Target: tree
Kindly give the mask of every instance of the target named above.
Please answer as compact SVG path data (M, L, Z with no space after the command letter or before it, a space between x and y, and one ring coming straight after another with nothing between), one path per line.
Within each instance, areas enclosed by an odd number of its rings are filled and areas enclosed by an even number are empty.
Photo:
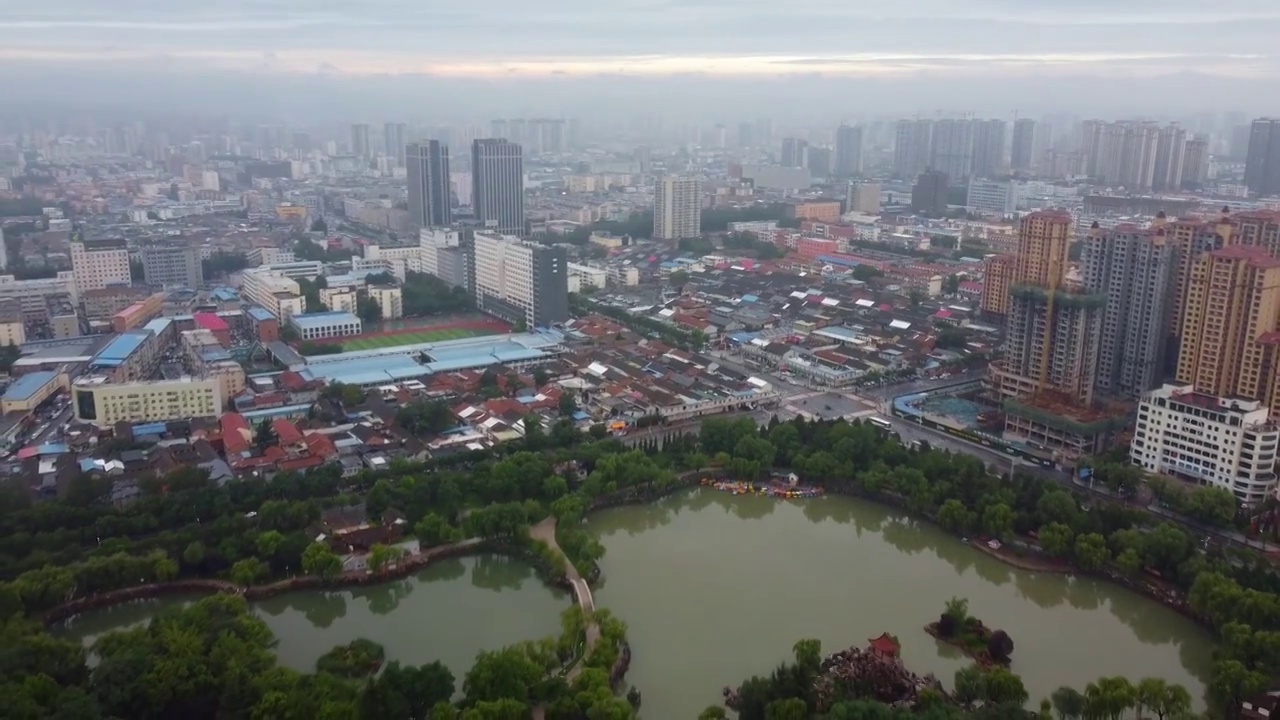
M766 706L765 715L765 720L806 720L810 717L805 700L798 698L787 698L773 701Z
M951 637L965 628L969 621L968 600L964 598L952 597L947 603L937 625L938 632L945 637Z
M937 522L942 527L953 532L964 533L970 530L971 514L961 501L953 498L945 501L941 506L937 514Z
M1085 708L1085 698L1081 693L1073 688L1063 686L1054 691L1051 696L1051 700L1054 710L1058 713L1060 720L1075 720L1083 715Z
M1010 656L1014 648L1014 644L1012 640L1006 632L1002 630L997 630L993 632L988 641L987 649L990 656L994 659L1001 662L1008 662Z
M312 221L310 228L310 232L327 233L328 231L327 223L323 219L319 217Z
M366 295L358 298L357 303L357 314L364 323L376 323L383 319L383 310L376 298Z
M1137 704L1139 708L1145 708L1155 713L1160 720L1171 715L1177 716L1189 712L1191 707L1191 696L1185 688L1176 684L1169 684L1165 680L1157 678L1144 678L1138 684L1136 690Z
M260 454L270 447L274 446L277 441L277 435L270 421L264 418L256 426L254 438L255 446Z
M681 270L674 270L668 277L668 283L673 287L679 289L689 282L689 275L687 271Z
M984 692L983 697L985 705L993 705L1010 704L1021 706L1026 703L1029 696L1020 677L1005 668L994 668L986 674L983 685Z
M1110 553L1104 537L1096 532L1077 536L1075 544L1075 556L1076 564L1082 569L1088 571L1096 571L1105 566L1110 559Z
M982 516L983 530L994 538L1005 539L1013 533L1015 516L1011 508L1002 502L987 507Z
M245 587L255 584L260 579L268 575L270 570L268 565L260 559L250 557L238 561L230 568L230 577L235 584Z
M558 408L561 416L566 417L572 417L577 410L577 405L574 393L570 390L566 389L562 394L558 402Z
M699 714L697 720L728 720L728 716L724 708L712 705L706 708Z
M1143 560L1142 555L1135 549L1131 548L1123 551L1115 560L1116 564L1123 573L1130 577L1135 577L1142 572L1143 564Z
M375 574L380 573L393 563L397 562L401 554L400 548L389 547L381 543L373 545L370 549L368 560L369 569Z
M852 277L856 280L865 282L878 277L882 277L885 273L878 268L868 264L862 264L855 267L852 272Z
M201 565L205 558L206 552L204 544L197 540L188 544L184 550L183 555L183 562L187 565L193 567L197 567Z
M819 670L821 663L821 641L816 639L803 639L796 642L793 648L793 652L796 664L803 670L809 673L815 673Z
M433 708L451 699L455 688L455 678L446 666L437 661L417 667L403 665L397 661L391 661L375 679L366 684L361 696L360 701L363 716L370 718L412 718L416 720L436 719L440 717Z
M1215 662L1212 670L1208 689L1210 696L1227 718L1239 718L1241 705L1245 700L1267 688L1268 680L1265 675L1249 669L1238 660L1228 659Z
M972 708L975 703L982 700L986 697L986 674L979 666L971 665L956 671L954 678L954 689L953 694L957 702L966 708Z
M305 550L301 558L301 566L305 573L318 576L326 580L330 579L342 571L342 561L324 542L313 542Z
M1182 511L1191 517L1203 523L1217 527L1224 527L1229 526L1237 511L1237 501L1233 493L1225 488L1213 487L1198 488L1190 493L1183 504Z
M1071 552L1074 535L1071 528L1061 523L1055 522L1041 527L1037 534L1041 546L1046 552L1055 557L1065 557Z

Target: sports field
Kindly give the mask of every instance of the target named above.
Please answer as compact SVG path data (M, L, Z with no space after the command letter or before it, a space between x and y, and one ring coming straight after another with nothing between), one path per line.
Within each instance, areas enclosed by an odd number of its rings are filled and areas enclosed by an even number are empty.
M340 339L344 351L359 351L406 345L447 341L494 334L493 330L486 330L452 327L454 328L435 328L391 334L384 334Z

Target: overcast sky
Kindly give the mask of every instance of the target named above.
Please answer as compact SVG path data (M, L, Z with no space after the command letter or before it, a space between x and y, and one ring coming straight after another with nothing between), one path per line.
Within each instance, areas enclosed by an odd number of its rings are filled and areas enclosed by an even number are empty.
M27 98L41 95L27 79L93 79L83 91L132 93L142 87L216 75L246 87L279 87L281 81L322 82L336 88L372 89L389 75L417 84L466 79L510 87L515 80L554 79L556 88L569 89L576 79L640 84L674 76L703 85L722 78L769 83L772 78L801 76L807 87L822 79L845 91L874 92L873 102L901 102L900 110L919 107L995 102L1066 110L1093 95L1099 104L1158 102L1180 109L1223 110L1222 102L1243 104L1241 110L1261 113L1280 85L1275 38L1280 36L1280 0L900 0L488 0L468 3L439 0L224 0L196 4L190 0L0 0L0 88ZM1011 91L1034 96L1011 101L1000 99ZM881 92L888 82L900 91Z

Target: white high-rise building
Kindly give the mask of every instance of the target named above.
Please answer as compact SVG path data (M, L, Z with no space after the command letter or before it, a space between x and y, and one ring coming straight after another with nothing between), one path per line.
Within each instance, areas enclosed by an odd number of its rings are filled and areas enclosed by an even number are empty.
M70 247L73 274L78 293L114 286L131 284L131 276L127 244L124 238L81 242L71 242Z
M1275 456L1280 439L1280 428L1268 419L1269 409L1259 401L1221 397L1196 392L1193 386L1166 385L1144 395L1140 404L1130 455L1132 461L1147 471L1175 476L1201 484L1230 490L1243 504L1255 504L1262 501L1276 485Z
M523 241L517 237L490 232L476 231L473 238L475 284L474 289L477 306L480 310L512 322L522 321L530 328L564 322L569 318L568 299L567 260L564 248Z
M701 184L698 178L683 176L666 176L659 181L655 191L654 208L654 222L653 239L658 240L676 240L699 237L701 233Z

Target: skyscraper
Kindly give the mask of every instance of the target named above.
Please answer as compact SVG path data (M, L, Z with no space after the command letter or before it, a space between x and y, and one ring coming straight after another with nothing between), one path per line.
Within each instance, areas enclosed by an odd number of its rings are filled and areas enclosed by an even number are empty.
M1072 215L1060 210L1045 210L1026 215L1020 221L1018 247L1011 276L1005 359L990 366L987 382L989 395L1003 403L1006 421L1004 433L1052 450L1066 463L1107 448L1116 430L1125 425L1125 415L1099 411L1093 403L1101 320L1106 297L1084 284L1084 278L1068 273L1068 251L1072 236Z
M954 182L963 183L973 174L974 124L971 120L957 119L945 119L934 122L933 129L932 153L931 168L944 173Z
M799 138L790 137L783 138L781 148L780 164L787 167L804 167L808 142Z
M1004 172L1005 162L1004 152L1007 124L1001 119L973 121L973 138L972 171L973 176L981 178L993 178Z
M370 127L368 124L360 123L351 125L351 147L353 155L361 158L368 159L372 157L372 150L370 142Z
M1034 148L1036 124L1034 120L1029 118L1021 118L1016 120L1014 124L1011 153L1011 167L1014 171L1029 172L1034 167L1034 157L1033 152Z
M835 147L835 173L837 177L846 178L861 174L863 169L863 129L859 126L842 125L836 130Z
M1176 191L1182 188L1187 142L1187 132L1175 124L1160 129L1158 133L1151 189L1155 191Z
M523 235L525 231L523 180L523 154L521 145L506 140L489 138L474 140L472 146L472 204L477 218L489 229L508 235Z
M394 158L397 166L406 167L406 124L390 122L384 124L384 152L387 157Z
M979 306L984 317L995 316L1005 317L1009 312L1010 295L1010 282L1016 262L1016 257L1008 254L987 255L983 263L983 286Z
M933 129L933 121L925 119L900 120L895 124L894 135L895 139L893 161L893 172L896 177L907 179L916 177L929 167L931 156L931 144Z
M1197 391L1223 397L1238 397L1262 401L1276 409L1276 346L1268 341L1274 337L1280 312L1280 260L1270 256L1263 247L1235 245L1204 253L1193 265L1183 314L1182 337L1176 376L1179 383L1194 386Z
M1246 159L1245 183L1250 192L1260 195L1274 195L1280 193L1280 119L1261 118L1253 121L1249 135Z
M1182 178L1182 188L1190 190L1198 190L1202 188L1207 180L1210 155L1209 150L1209 142L1207 138L1198 136L1186 142Z
M1167 234L1177 249L1177 267L1175 271L1172 290L1169 300L1170 310L1167 334L1171 335L1175 359L1182 328L1183 314L1193 266L1200 256L1207 252L1226 246L1232 237L1234 231L1226 213L1214 222L1195 218L1182 218L1171 221L1165 226Z
M1106 297L1098 354L1096 387L1099 392L1114 397L1137 398L1147 391L1159 386L1163 373L1172 292L1177 270L1177 246L1161 224L1150 228L1124 226L1111 230L1102 230L1095 226L1084 240L1082 264L1085 285L1096 289Z
M452 222L452 198L448 147L436 139L408 145L406 151L408 191L408 205L412 222L419 228L449 226Z
M701 211L701 184L698 178L675 176L665 176L659 182L655 192L654 207L654 222L653 239L658 240L676 240L699 237L701 233L700 225Z
M948 177L945 173L933 169L920 174L912 188L911 207L912 211L930 215L943 215L947 209L947 199L949 194Z

